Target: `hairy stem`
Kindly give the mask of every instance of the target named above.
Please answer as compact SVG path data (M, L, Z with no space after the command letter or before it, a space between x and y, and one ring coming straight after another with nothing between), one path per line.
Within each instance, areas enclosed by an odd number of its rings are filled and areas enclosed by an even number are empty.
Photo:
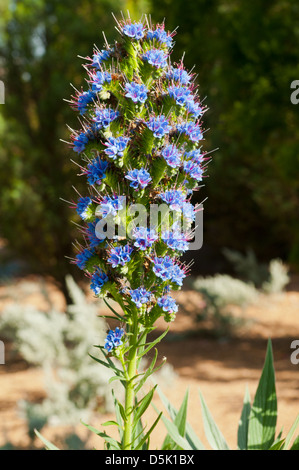
M138 324L137 313L133 319L133 323L131 328L130 343L130 348L128 356L128 360L127 373L128 380L126 384L125 405L125 412L126 420L124 424L124 428L123 445L124 450L132 450L132 435L134 418L134 414L132 411L134 406L135 392L134 394L135 380L133 379L137 374L137 363L138 357L137 353L138 349L137 345L138 331Z

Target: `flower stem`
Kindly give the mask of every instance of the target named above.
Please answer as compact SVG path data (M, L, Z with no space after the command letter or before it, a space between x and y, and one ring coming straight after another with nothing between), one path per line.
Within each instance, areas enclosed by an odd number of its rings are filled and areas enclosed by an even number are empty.
M125 412L126 420L124 424L123 446L124 450L132 450L132 436L134 419L134 415L133 411L135 394L134 392L135 382L133 379L137 374L136 367L137 369L138 351L137 343L138 333L138 323L137 314L133 317L132 332L130 336L130 348L128 356L128 361L127 374L128 380L126 384L125 405Z

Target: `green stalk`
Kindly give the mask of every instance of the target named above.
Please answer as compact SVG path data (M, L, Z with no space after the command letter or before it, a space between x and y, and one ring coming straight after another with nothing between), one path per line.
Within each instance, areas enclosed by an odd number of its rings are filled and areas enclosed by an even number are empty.
M134 392L135 382L132 378L137 375L137 363L138 357L137 353L138 349L137 345L138 331L138 319L137 314L134 314L132 328L132 335L130 335L130 348L128 356L127 377L125 399L125 415L126 419L124 425L123 446L124 450L132 450L132 438L134 417L134 413L132 412L134 405L135 394Z

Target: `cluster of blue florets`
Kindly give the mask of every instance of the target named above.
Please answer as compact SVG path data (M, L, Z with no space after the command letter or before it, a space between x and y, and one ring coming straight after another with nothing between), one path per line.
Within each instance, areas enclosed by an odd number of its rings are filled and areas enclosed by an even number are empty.
M115 330L111 330L109 331L105 340L104 348L109 352L110 352L116 348L118 348L123 342L123 336L125 333L123 329L116 326Z
M186 70L182 63L174 65L170 63L170 53L174 44L173 35L165 30L164 24L153 26L145 22L123 21L117 25L123 39L101 50L96 49L85 67L88 71L88 90L78 92L71 103L83 118L81 130L72 133L72 149L82 155L85 163L81 168L88 184L88 195L79 198L75 205L77 212L86 226L82 230L86 244L77 255L75 261L79 268L86 271L90 278L90 286L95 295L113 297L115 292L124 296L128 305L149 316L152 311L159 312L169 320L173 319L178 308L169 290L181 288L188 271L178 258L188 249L190 238L190 227L195 220L197 209L190 201L193 191L204 176L206 157L200 146L203 136L201 118L205 110L194 91L194 76ZM189 231L182 231L180 223L173 219L168 227L139 225L134 226L129 238L116 235L109 240L99 235L96 228L99 222L114 220L128 223L125 204L143 203L148 207L152 204L166 204L170 211L182 218ZM109 352L121 344L123 330L109 331L105 347Z

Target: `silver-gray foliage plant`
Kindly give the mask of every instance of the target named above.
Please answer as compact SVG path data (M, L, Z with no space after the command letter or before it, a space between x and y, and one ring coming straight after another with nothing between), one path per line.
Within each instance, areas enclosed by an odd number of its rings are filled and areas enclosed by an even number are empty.
M67 276L66 281L73 304L68 305L65 312L53 309L47 312L41 311L32 306L15 302L5 307L0 319L0 330L3 335L12 339L14 346L24 359L29 363L43 368L46 397L40 405L24 401L20 401L20 409L27 417L29 428L39 423L60 424L74 424L90 415L100 396L107 411L112 409L111 387L109 380L112 374L108 369L104 368L99 371L97 363L88 356L93 346L104 341L106 334L106 322L98 316L103 301L88 302L85 295L75 282L71 276Z

